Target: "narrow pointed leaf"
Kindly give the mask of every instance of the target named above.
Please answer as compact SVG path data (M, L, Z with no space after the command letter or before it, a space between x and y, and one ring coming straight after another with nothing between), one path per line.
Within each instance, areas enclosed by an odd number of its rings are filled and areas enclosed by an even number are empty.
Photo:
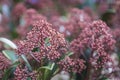
M3 50L2 52L7 58L13 62L14 62L18 60L17 56L14 51L8 50Z
M25 55L21 55L22 58L25 62L30 71L32 71L32 68Z
M17 49L17 46L11 41L9 39L0 37L0 41L4 43L5 44L9 45L11 48L16 49Z

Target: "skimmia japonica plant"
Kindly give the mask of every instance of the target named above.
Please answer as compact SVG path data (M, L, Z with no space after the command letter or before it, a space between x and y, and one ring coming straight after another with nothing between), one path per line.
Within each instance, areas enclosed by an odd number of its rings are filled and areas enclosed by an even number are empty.
M58 32L54 29L52 29L52 25L46 21L47 20L41 18L41 19L35 21L32 25L32 29L31 31L27 33L26 39L17 42L17 48L14 54L13 53L9 53L9 50L4 50L2 55L2 52L0 56L1 58L0 64L1 66L1 77L2 79L21 80L49 80L58 73L62 71L64 71L69 72L73 77L73 73L77 73L81 74L86 68L87 71L86 76L86 80L90 79L90 80L94 79L95 78L97 77L93 77L94 76L101 78L101 76L105 76L104 74L112 73L113 69L112 63L112 59L110 57L114 48L115 41L110 33L110 30L105 23L99 20L98 21L94 21L91 23L89 23L89 26L83 29L78 38L72 41L70 45L69 47L69 45L62 34ZM103 75L99 76L102 72ZM96 74L94 74L96 70L97 71ZM105 70L106 72L102 71ZM88 52L85 51L89 50L88 51ZM92 78L92 79L90 77L92 76ZM82 58L80 57L83 56ZM90 75L91 74L92 74L94 75Z
M71 57L73 53L69 51L69 47L63 35L58 32L51 27L52 25L45 20L44 19L40 19L40 20L35 21L32 26L33 26L32 30L31 31L27 33L26 39L21 41L17 42L18 46L14 55L17 59L12 63L9 59L5 58L6 54L7 54L5 50L4 52L5 56L3 55L1 55L1 58L3 58L0 64L4 66L0 69L2 70L1 76L2 74L3 76L5 71L6 73L6 68L8 67L10 68L9 71L12 71L11 74L9 74L6 78L6 75L2 77L2 76L0 77L3 78L18 80L28 80L26 79L35 80L49 80L55 75L63 70L65 71L79 73L84 69L85 69L85 61L81 59L77 58L71 58L70 55ZM7 64L4 64L5 63Z
M120 0L113 1L115 0L105 0L107 1L101 0L12 0L4 0L0 2L0 80L120 80L120 37L120 21L119 17L120 13Z

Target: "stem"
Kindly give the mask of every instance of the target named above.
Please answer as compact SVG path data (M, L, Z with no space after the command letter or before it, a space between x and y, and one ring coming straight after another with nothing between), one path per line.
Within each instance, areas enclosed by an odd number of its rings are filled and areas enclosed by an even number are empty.
M91 65L88 61L87 63L87 67L88 65L87 70L86 76L85 80L89 80L90 76L91 69ZM91 57L94 51L93 49L91 52L90 58Z
M89 80L91 68L91 66L92 65L88 64L87 72L85 80Z

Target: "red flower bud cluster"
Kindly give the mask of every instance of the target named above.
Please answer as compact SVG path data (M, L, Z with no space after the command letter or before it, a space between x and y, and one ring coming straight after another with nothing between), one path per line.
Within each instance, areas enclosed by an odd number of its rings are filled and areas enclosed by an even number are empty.
M11 63L1 52L0 54L0 71L3 71L9 67Z
M65 71L70 72L74 72L79 73L84 69L86 68L84 64L86 62L84 60L80 59L71 59L70 57L66 57L65 59L59 62L59 64L63 69Z
M43 15L38 14L36 10L32 9L29 9L25 11L20 20L19 27L18 25L17 31L20 36L20 37L24 38L29 31L30 31L32 27L31 27L34 22L41 19L45 19L45 17L41 16Z
M29 72L27 68L28 67L23 68L19 67L17 67L14 73L14 77L15 75L14 80L27 80L29 78L32 80L37 80L37 76L35 71Z
M53 28L54 28L61 33L63 33L66 37L70 36L74 38L78 37L79 33L80 35L81 30L83 30L87 25L88 27L88 22L89 24L92 20L90 16L83 10L80 10L76 8L75 8L71 10L67 19L67 16L66 18L54 17L53 18L50 22L54 25Z
M31 54L35 54L33 55L35 59L40 60L43 58L44 58L48 57L46 58L50 60L55 60L59 58L60 58L61 55L65 53L66 53L66 42L63 35L57 32L53 29L51 27L53 26L47 22L45 22L47 21L43 19L38 21L37 21L33 24L33 28L32 29L27 35L27 40L21 41L19 42L18 47L17 53L21 55L22 54L28 55ZM36 49L38 50L35 50Z
M71 42L71 47L72 51L74 51L76 55L76 56L81 57L79 56L84 55L85 52L83 52L89 48L92 51L88 54L91 54L89 55L90 59L90 62L93 67L100 68L104 67L105 64L110 61L111 63L111 57L110 59L109 55L113 50L115 46L114 47L115 41L112 37L111 32L110 34L110 30L105 23L99 20L97 21L93 21L90 25L89 23L89 27L87 27L83 30L79 36L80 37L76 39Z

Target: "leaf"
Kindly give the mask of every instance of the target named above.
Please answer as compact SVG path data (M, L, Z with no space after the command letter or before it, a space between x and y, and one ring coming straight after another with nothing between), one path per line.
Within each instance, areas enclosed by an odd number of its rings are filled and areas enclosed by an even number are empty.
M11 48L16 49L17 49L17 46L11 41L6 38L4 38L0 37L0 41L4 43L5 44L9 45Z
M21 62L17 61L13 63L11 67L15 67L16 68L20 63Z
M53 69L55 65L55 63L49 63L48 66L45 66L41 67L36 71L39 71L37 72L42 71L43 75L40 77L44 80L48 80L51 76L52 75L51 72Z
M49 37L45 39L45 42L48 43L50 39Z
M74 54L73 52L67 52L69 53L65 56L70 56Z
M53 64L50 64L47 66L40 67L39 69L45 69L52 70L55 64L56 63L51 63Z
M58 68L56 68L53 74L54 75L55 75L61 70Z
M8 80L11 75L13 75L13 73L15 69L19 64L17 56L16 56L14 51L6 50L4 50L2 51L5 56L10 60L13 62L12 66L11 66L7 69L5 70L2 80Z
M21 62L16 61L18 62L13 63L12 66L9 67L9 68L5 70L2 80L9 80L9 77L13 76L13 74L16 68L20 63Z
M65 58L70 56L74 54L73 52L69 52L67 53L63 56L62 56L60 60L66 59Z
M21 56L23 60L24 60L29 70L32 71L32 68L25 55L23 53Z
M50 46L51 45L49 41L50 41L50 38L49 37L45 39L45 44L46 46Z
M27 79L28 80L32 80L29 76Z
M2 52L7 58L13 62L17 61L18 59L18 58L14 51L8 50L3 50Z
M10 68L5 71L3 76L2 80L9 80L9 78L13 73L15 69L15 66L14 68Z

